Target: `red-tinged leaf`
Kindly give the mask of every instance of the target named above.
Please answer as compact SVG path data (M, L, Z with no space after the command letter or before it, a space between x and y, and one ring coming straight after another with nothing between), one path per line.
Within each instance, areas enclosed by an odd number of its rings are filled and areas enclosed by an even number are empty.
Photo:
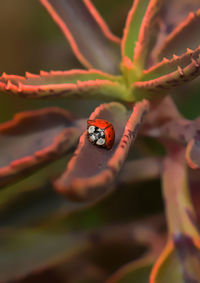
M135 99L143 97L146 98L153 98L156 94L159 95L166 95L170 89L183 84L194 79L200 75L200 55L197 60L192 59L191 63L182 69L179 65L177 69L177 70L173 72L166 75L164 75L155 79L146 81L139 81L133 84L132 87Z
M162 21L164 22L166 34L170 33L178 24L185 20L185 19L188 15L188 13L193 12L195 12L198 8L199 10L199 0L181 0L181 6L179 0L163 0L162 12L161 17L162 15Z
M180 283L191 282L199 282L200 275L199 271L200 261L200 244L199 240L192 239L181 235L175 240L169 240L169 241L164 250L161 254L154 267L153 268L150 278L150 283L161 283L176 282Z
M146 57L148 53L148 49L152 33L153 33L156 18L161 2L160 0L135 0L131 9L128 15L124 31L122 42L122 56L127 57L132 60L134 60L138 63L139 60L140 65L144 65Z
M104 96L108 98L122 99L123 101L123 96L126 92L125 87L122 83L121 77L117 77L109 75L97 70L91 70L87 71L83 70L74 70L70 71L57 71L45 72L41 71L39 75L27 73L25 77L12 75L8 75L4 73L0 78L0 90L8 93L25 97L38 98L42 97L67 96L90 96L88 97Z
M185 52L187 48L194 49L195 49L199 46L200 42L199 36L200 24L200 8L197 12L189 14L188 18L179 25L177 27L166 39L162 46L158 52L158 56L160 60L164 57L170 58L173 54L180 55Z
M166 212L168 224L168 228L170 236L175 236L181 234L196 238L199 236L198 229L196 222L196 217L190 195L189 188L186 163L185 156L185 148L180 146L176 143L165 143L168 148L168 154L165 159L163 165L163 174L162 178L163 192L164 199L166 207ZM176 217L173 216L176 215Z
M41 2L50 14L53 19L58 25L68 40L74 53L81 63L88 68L94 67L111 73L119 73L120 52L119 45L120 39L113 35L93 5L90 0L82 0L84 1L76 0L71 1L69 0L39 0Z
M200 142L198 134L197 136L192 139L188 144L186 150L186 159L188 163L189 166L193 169L200 169Z
M21 113L16 115L13 120L0 125L0 146L1 150L0 167L0 186L3 186L28 173L46 163L59 157L72 148L77 141L81 131L76 125L70 116L68 112L58 108L46 108L46 109Z
M200 237L197 225L195 212L193 206L190 196L187 177L187 171L185 157L184 155L185 151L183 147L179 146L175 143L167 143L168 154L163 165L163 192L166 209L166 213L167 217L169 234L169 241L164 251L153 270L150 283L165 282L197 282L200 277L200 272L199 268L200 264Z
M166 235L163 228L161 228L163 223L163 218L162 217L158 218L154 218L154 224L151 220L151 218L147 219L146 224L144 220L143 225L138 225L137 229L132 229L133 238L136 233L136 239L138 238L139 242L144 243L149 247L144 254L139 258L132 260L128 263L124 265L116 271L108 279L105 283L134 283L132 282L141 283L145 283L149 282L149 278L152 267L152 264L161 252L166 244Z
M80 139L80 142L74 157L70 161L66 171L55 183L56 190L62 194L71 197L84 200L95 199L100 195L102 195L106 192L110 191L112 187L111 185L122 166L128 153L131 143L135 138L142 120L148 109L148 102L145 100L136 104L129 119L128 118L128 112L125 107L117 103L104 104L97 108L91 115L89 119L91 120L99 118L107 120L112 123L115 129L116 136L114 145L111 150L107 150L104 148L99 148L90 143L87 137L87 131L84 132Z
M149 5L141 25L140 30L138 37L138 40L135 47L133 60L136 65L142 69L146 64L148 59L149 53L151 52L151 48L154 42L155 33L158 28L158 15L161 6L162 0L149 0Z
M198 119L194 121L192 121L182 118L178 118L170 121L159 127L154 127L150 128L145 131L144 130L145 135L151 136L151 137L164 139L169 140L169 139L177 142L181 144L182 145L186 146L189 141L194 137L195 137L199 127L199 123Z
M173 58L169 60L170 59L165 58L159 63L155 65L147 70L144 70L140 79L140 80L145 81L146 81L158 78L164 75L166 75L173 72L177 70L177 69L179 65L182 69L191 63L191 60L197 60L199 55L200 55L200 45L199 47L194 50L195 51L188 49L185 53L180 56L173 56Z

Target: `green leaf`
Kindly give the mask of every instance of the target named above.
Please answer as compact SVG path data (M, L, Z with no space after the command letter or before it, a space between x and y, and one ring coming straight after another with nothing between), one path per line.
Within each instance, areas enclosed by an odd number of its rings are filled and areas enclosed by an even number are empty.
M120 52L119 43L121 40L112 34L106 24L90 1L91 0L83 0L85 1L75 0L71 1L67 0L39 0L41 2L50 14L53 19L58 25L68 40L74 53L81 63L88 68L97 68L110 73L119 73Z
M180 236L179 243L174 243L171 239L168 243L153 268L150 279L150 283L162 283L175 282L182 283L191 282L198 283L200 276L199 270L200 260L200 252L199 248L200 248L199 242ZM181 244L185 244L182 247Z
M152 99L152 98L168 94L169 90L176 87L184 84L189 81L193 80L199 76L200 74L200 55L197 60L193 59L192 59L191 63L188 65L182 68L178 66L177 70L168 74L159 77L151 80L145 81L137 81L136 83L132 84L132 91L136 100L140 98L147 98Z
M0 78L0 90L8 93L24 97L28 97L34 98L64 96L62 97L75 96L86 98L91 97L97 97L112 98L121 100L125 99L126 92L125 86L122 81L121 77L112 76L97 70L91 70L87 71L83 70L72 70L70 71L57 71L45 72L41 71L40 75L36 75L28 73L27 72L25 77L12 75L8 75L4 73Z
M141 76L140 80L142 81L146 81L156 79L164 75L170 74L171 73L177 70L178 67L183 68L184 68L192 62L192 60L197 60L199 55L200 55L200 45L198 48L193 51L189 49L186 52L179 56L173 56L173 58L169 60L170 59L164 58L163 60L152 67L146 70L144 70Z
M69 163L65 173L55 182L56 191L64 195L83 200L94 199L106 192L111 191L113 182L120 170L127 156L132 141L134 141L145 114L148 110L148 102L145 100L136 104L133 109L133 112L128 120L129 113L124 106L118 103L103 104L96 109L91 115L89 119L93 120L98 118L107 120L112 123L115 129L116 136L114 145L111 150L107 150L104 148L99 148L90 143L87 136L87 129L80 138L80 142L74 156Z
M200 44L199 34L200 26L200 8L198 11L194 13L190 13L187 19L179 24L177 27L166 39L158 52L158 57L160 60L164 57L170 58L174 54L179 55L183 54L186 50L188 48L192 49L196 49Z
M128 264L121 268L112 275L106 282L107 283L145 283L149 282L149 278L151 269L152 269L152 265L150 262L150 260L145 259L141 259Z
M69 113L62 109L54 107L40 110L24 112L15 115L14 119L8 122L1 124L0 129L0 145L1 149L0 170L0 187L10 183L23 176L31 173L31 171L36 169L61 156L72 148L77 141L82 129L78 127L72 119Z
M124 33L122 41L122 57L128 57L132 62L132 60L142 68L146 62L146 57L148 53L149 44L152 37L153 32L156 21L156 17L159 10L161 4L161 0L135 0L131 9L128 15L127 20L125 26Z

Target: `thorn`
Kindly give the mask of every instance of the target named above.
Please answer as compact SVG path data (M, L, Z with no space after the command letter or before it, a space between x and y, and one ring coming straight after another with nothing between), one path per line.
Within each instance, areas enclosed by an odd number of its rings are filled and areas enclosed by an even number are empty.
M188 48L187 49L187 54L188 52L191 56L192 55L194 51L192 49Z
M18 92L22 92L23 85L19 80L18 85L18 89L17 87Z
M173 59L176 60L180 57L175 54L173 54Z
M50 74L49 73L45 71L41 70L40 73L41 76L45 76Z
M1 78L3 78L7 79L7 75L8 76L4 71L1 76Z
M194 12L190 12L188 16L188 19L191 19L195 17L195 13Z
M163 58L163 62L169 62L170 60L168 58L164 57Z
M38 77L38 75L30 73L31 72L25 72L25 77L28 78L33 78Z
M191 60L194 65L194 66L198 68L200 66L198 62L193 58Z
M10 90L12 86L12 84L10 80L8 80L6 85L5 88L6 90Z
M178 67L178 71L181 76L184 76L184 72L182 68L179 66Z

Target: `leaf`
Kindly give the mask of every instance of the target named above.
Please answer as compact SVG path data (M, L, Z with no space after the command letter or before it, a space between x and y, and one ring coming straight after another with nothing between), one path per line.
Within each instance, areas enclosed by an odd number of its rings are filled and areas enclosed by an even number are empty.
M182 0L180 6L180 1L178 0L164 0L163 3L162 12L161 17L162 15L162 21L163 21L165 25L165 29L166 33L168 33L172 31L180 22L184 21L186 17L187 17L189 12L195 12L199 7L199 0Z
M148 102L145 100L136 104L129 119L128 118L128 112L125 107L118 103L103 104L96 109L91 115L89 119L91 120L100 118L107 120L112 123L115 129L116 137L114 146L110 151L103 148L98 148L89 142L87 136L87 131L84 132L80 139L79 145L74 156L69 163L65 173L55 182L56 191L66 196L84 200L93 199L111 190L112 186L111 186L116 176L119 172L127 156L132 141L134 141L140 125L148 108Z
M71 1L67 0L40 0L53 19L58 25L68 40L74 53L81 63L88 68L94 67L110 73L119 73L119 68L120 54L119 45L120 39L112 34L106 24L90 1L91 0L75 0Z
M199 272L200 256L200 252L199 248L200 248L199 242L193 240L182 235L180 235L179 239L174 242L171 239L168 243L153 268L150 279L150 283L160 283L177 282L181 283L190 282L198 283L200 276Z
M154 30L154 26L156 19L157 14L159 10L161 2L160 0L135 0L129 13L127 19L125 26L124 33L122 41L122 57L128 57L129 59L137 62L140 61L140 66L144 65L146 61L146 57L148 53L148 49L153 30Z
M28 97L34 98L62 96L66 97L70 96L75 95L83 97L98 97L96 96L108 98L122 99L126 91L125 85L123 85L121 77L117 77L109 75L97 70L91 70L87 71L83 70L72 70L70 71L57 71L45 72L41 71L40 75L36 75L28 73L27 72L25 77L12 75L8 75L4 73L0 78L0 90L11 94L18 95L24 97Z
M184 68L192 62L192 60L197 60L199 55L200 55L200 45L199 47L194 50L195 51L188 49L187 52L186 52L179 56L174 55L172 59L168 60L170 59L165 58L160 62L152 67L146 70L144 70L140 79L142 81L146 81L158 78L164 75L166 75L173 72L177 70L178 67Z
M104 271L104 280L106 275L111 273L115 269L126 263L132 259L136 259L144 255L150 243L154 241L154 245L157 246L155 239L156 238L159 245L160 231L163 221L158 221L157 216L150 219L142 220L136 223L121 225L112 225L98 229L94 229L90 222L90 230L87 226L91 219L96 213L96 205L85 216L83 210L73 214L66 218L61 222L46 224L45 227L40 226L36 228L22 229L0 229L0 269L1 279L7 282L23 278L30 274L36 273L64 264L69 273L73 267L73 264L80 263L80 259L97 267ZM88 232L82 232L86 225ZM142 231L142 239L140 236L140 231ZM77 228L73 227L75 223ZM77 220L76 216L80 216ZM112 256L115 252L115 257ZM157 232L154 232L155 228Z
M23 175L30 174L32 170L34 170L61 156L72 148L77 141L81 131L81 129L76 126L69 113L59 108L53 107L35 111L30 111L17 114L12 121L1 124L0 129L0 146L1 150L0 169L0 186L3 186L14 181Z
M153 265L149 262L151 261L146 259L142 259L130 263L124 266L114 273L106 282L107 283L138 283L145 283L149 282L149 277L152 266Z
M186 159L189 166L193 169L199 169L200 167L200 144L199 135L198 135L192 139L188 144L186 150Z
M160 158L148 157L150 158L145 158L134 160L133 160L126 162L119 176L119 182L120 182L119 186L121 185L128 184L132 184L138 182L153 180L154 179L159 178L161 171L162 160Z
M136 100L142 97L143 98L150 98L152 99L157 93L157 96L162 95L166 95L171 88L185 84L185 83L194 79L200 75L200 55L197 60L192 59L191 63L182 69L179 65L177 69L177 70L173 72L166 75L164 75L155 79L146 81L139 81L133 84L132 85L132 90L134 94L134 96Z
M192 121L185 119L181 117L181 118L174 119L168 122L167 122L162 126L155 127L148 129L144 134L152 137L168 140L172 140L177 142L185 146L196 134L198 125L197 121Z
M154 43L154 39L156 32L158 28L158 15L161 6L162 0L149 0L149 5L141 25L137 43L136 44L134 52L134 56L133 60L135 65L138 65L141 69L147 64L147 60L149 55L151 51L151 48Z
M190 13L187 19L179 24L175 29L166 39L158 52L158 57L160 60L164 57L170 58L173 54L180 55L185 52L187 48L194 49L195 49L199 46L200 42L199 38L200 22L200 8L198 11L194 13Z
M65 260L69 260L74 255L86 249L88 245L88 243L84 235L78 235L74 233L70 233L66 230L56 228L52 229L48 228L37 228L33 229L24 229L9 231L11 230L1 230L0 239L0 273L2 282L8 282L12 280L16 280L24 277L34 271L41 270L45 268L53 266Z
M0 208L0 228L7 228L32 227L36 225L46 225L49 221L66 216L71 213L84 208L90 204L73 202L65 199L52 190L52 186L48 183L40 187L32 186L28 188L25 188L25 184L21 184L21 181L20 184L23 188L17 195L10 196L9 200L3 203Z
M176 143L171 143L167 142L169 143L165 143L168 151L168 155L165 158L163 165L162 185L163 189L163 194L164 200L166 207L166 213L167 217L169 234L174 237L180 234L186 235L192 238L198 238L199 234L197 225L195 211L191 199L189 188L188 178L187 173L187 169L185 157L185 148L181 146ZM173 216L176 215L176 217Z

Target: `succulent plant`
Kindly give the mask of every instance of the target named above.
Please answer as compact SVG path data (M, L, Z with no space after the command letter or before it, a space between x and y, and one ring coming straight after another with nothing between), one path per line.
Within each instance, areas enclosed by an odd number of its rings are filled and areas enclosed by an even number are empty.
M100 148L89 142L87 132L87 119L81 117L75 118L67 110L57 107L52 107L19 113L11 121L0 124L0 145L1 149L0 174L2 225L0 239L0 282L8 282L21 279L39 270L52 269L59 265L60 271L68 282L119 282L200 282L200 239L195 209L190 195L187 165L193 169L200 169L200 119L188 120L180 114L171 96L174 92L177 96L182 95L181 87L200 75L200 43L199 39L200 21L200 10L193 12L167 35L163 31L163 24L161 20L162 0L135 0L128 14L122 38L114 36L90 0L39 0L58 25L69 42L74 53L86 69L79 69L63 71L40 71L39 75L27 73L23 76L4 74L0 77L0 90L6 94L30 99L51 98L72 98L79 100L99 99L105 102L97 107L88 119L103 119L113 124L115 131L115 143L111 149ZM164 232L159 230L165 220L161 217L153 218L121 226L113 225L100 228L98 216L99 207L103 207L111 194L117 194L127 184L132 187L140 181L155 179L161 177L168 230L167 241ZM114 268L106 271L95 259L112 244L115 251L119 248L133 250L140 245L146 246L146 250L121 262L113 264ZM150 146L146 145L147 157L140 148L146 137L154 139L165 148L160 155L149 156ZM84 219L94 216L92 228ZM21 227L21 223L26 223L26 216L31 227ZM62 174L60 169L67 160L67 167ZM45 174L45 185L38 182ZM115 261L115 256L110 255L109 262ZM13 216L6 220L6 212ZM81 268L81 276L77 273L77 268ZM32 176L38 179L35 185ZM133 146L137 136L135 150ZM135 154L138 158L130 159Z

